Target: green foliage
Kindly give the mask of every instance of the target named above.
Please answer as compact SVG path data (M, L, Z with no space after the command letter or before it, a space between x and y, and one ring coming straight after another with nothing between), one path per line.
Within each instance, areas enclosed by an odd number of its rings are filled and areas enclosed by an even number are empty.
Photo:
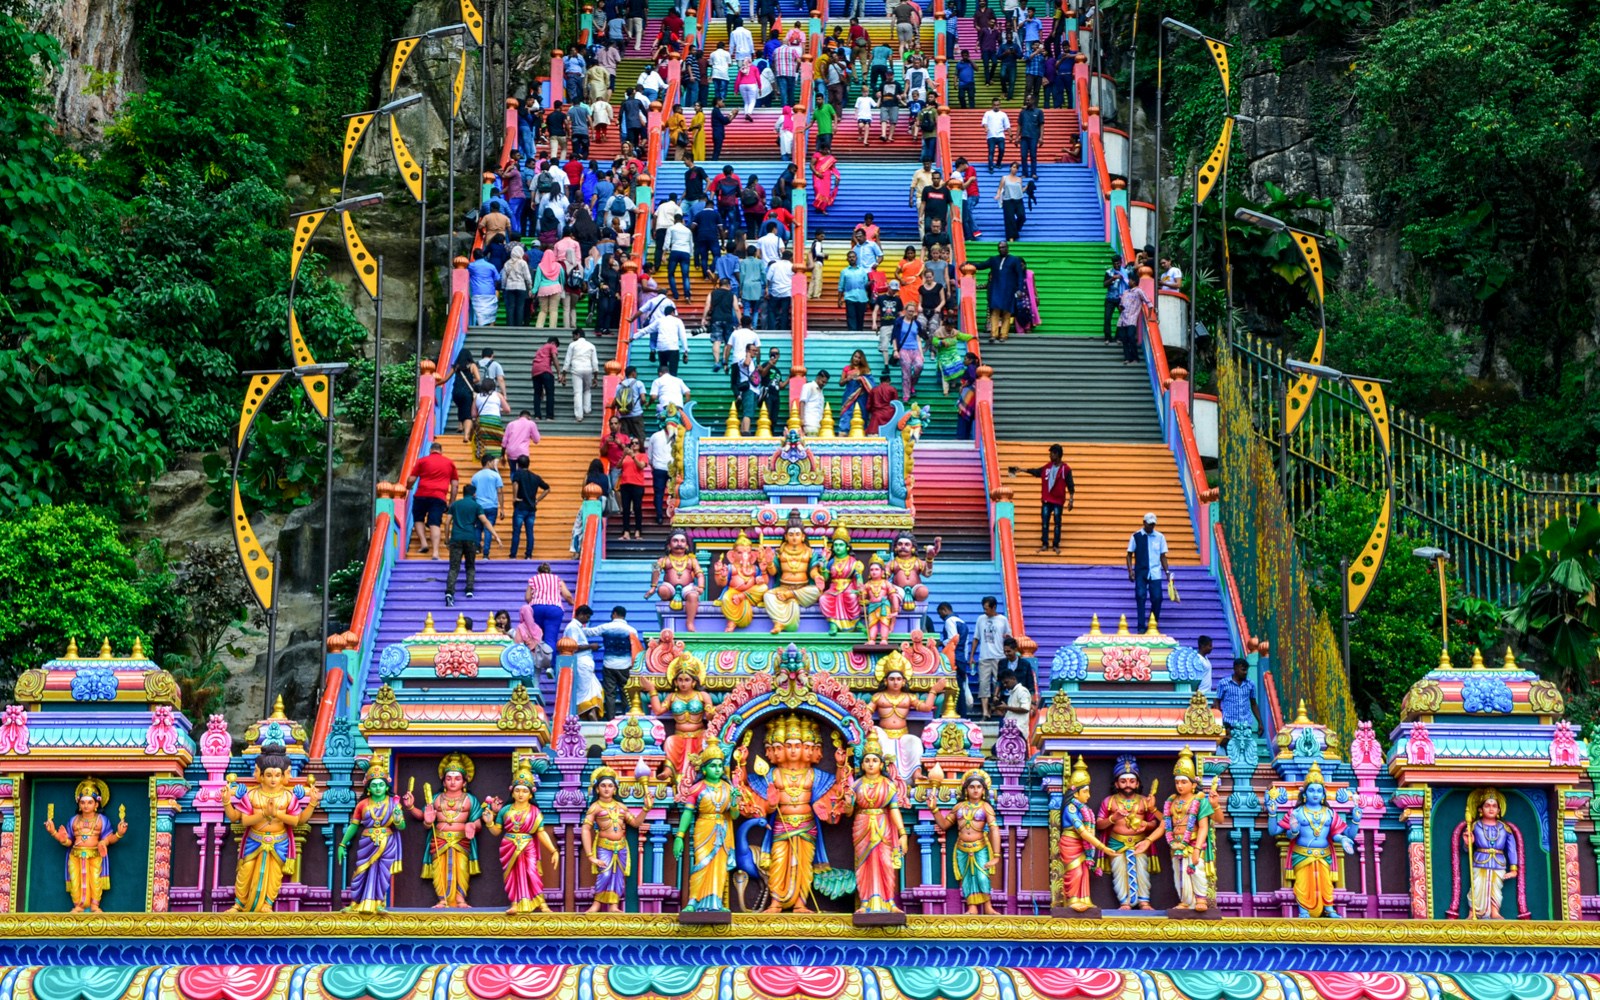
M1386 733L1398 722L1397 709L1412 684L1437 665L1441 646L1438 630L1439 600L1437 580L1433 566L1410 556L1411 548L1425 543L1400 530L1391 537L1389 554L1367 599L1350 628L1353 697L1360 717L1373 720L1377 731ZM1312 586L1312 602L1336 624L1342 609L1339 581L1339 562L1361 551L1374 522L1381 498L1349 483L1323 490L1317 510L1303 519L1295 531L1304 545L1308 564L1319 568Z
M1516 566L1515 579L1522 589L1518 602L1506 615L1506 623L1526 640L1532 641L1547 663L1549 669L1569 691L1576 692L1594 685L1600 678L1600 608L1596 604L1596 585L1600 578L1600 507L1582 504L1573 518L1558 516L1542 531L1536 548L1524 553Z
M166 667L178 679L184 710L197 725L203 725L208 715L221 710L228 676L222 657L245 655L238 640L254 632L249 623L252 598L241 575L233 547L215 543L189 543L183 559L172 565L173 591L181 600L181 635L173 645L185 648L185 654L166 657Z
M1359 292L1331 291L1327 301L1327 357L1335 359L1343 371L1392 380L1387 395L1390 403L1416 411L1431 411L1449 405L1464 382L1461 376L1462 353L1437 317L1395 297L1383 296L1370 286ZM1293 356L1310 357L1317 337L1313 314L1303 311L1289 323L1298 344Z
M1253 0L1256 6L1275 13L1297 13L1334 26L1345 26L1370 20L1372 13L1372 0Z
M354 609L366 563L364 556L353 559L344 566L330 573L328 582L330 605L330 616L335 622L348 623L353 616Z
M8 693L18 674L62 654L71 638L97 648L102 637L109 639L114 650L126 654L136 637L150 644L153 636L172 633L182 611L180 599L172 592L173 577L156 546L135 551L121 539L116 522L104 512L77 503L34 508L0 520L0 687Z
M321 495L324 475L325 425L307 401L297 398L293 406L284 406L279 414L270 412L279 401L275 398L253 423L239 471L239 489L248 512L263 510L284 511L310 504ZM231 505L231 457L216 453L206 455L203 464L211 490L206 500L220 509ZM300 394L297 384L280 388L279 394ZM334 466L342 465L342 458L335 449Z
M384 365L381 387L380 414L380 434L388 436L409 434L410 419L416 396L416 366L410 362ZM352 362L350 370L340 378L338 412L358 433L370 439L373 404L373 363L369 358Z

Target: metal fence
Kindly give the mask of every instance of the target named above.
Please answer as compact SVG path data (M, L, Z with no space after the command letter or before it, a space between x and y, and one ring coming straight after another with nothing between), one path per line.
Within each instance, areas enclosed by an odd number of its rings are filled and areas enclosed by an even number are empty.
M1513 571L1519 556L1535 543L1542 528L1558 515L1574 513L1580 503L1600 503L1600 482L1596 478L1530 472L1496 458L1401 409L1390 408L1398 522L1403 520L1408 534L1423 537L1452 554L1452 567L1467 593L1506 605L1517 599ZM1384 471L1371 422L1350 388L1321 380L1305 418L1285 443L1281 437L1284 392L1295 375L1285 367L1283 351L1252 334L1237 334L1232 352L1253 431L1275 452L1292 522L1315 511L1320 492L1335 482L1352 482L1376 492L1383 490Z

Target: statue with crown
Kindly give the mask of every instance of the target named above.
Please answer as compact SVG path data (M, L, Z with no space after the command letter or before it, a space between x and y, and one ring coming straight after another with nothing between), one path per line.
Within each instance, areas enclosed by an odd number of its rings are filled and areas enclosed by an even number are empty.
M830 867L821 835L821 823L836 822L844 813L845 797L834 775L815 767L821 762L822 744L817 721L793 714L773 719L768 726L765 743L767 760L758 759L747 769L750 737L735 751L734 784L740 791L739 810L747 818L767 817L768 827L763 847L766 874L771 900L767 912L813 912L806 902L819 890L832 897L854 890L853 879L847 869L836 876ZM841 774L849 773L849 753L835 736L835 760Z
M1347 855L1354 853L1354 841L1346 832L1348 823L1328 803L1326 787L1320 765L1313 763L1299 792L1296 805L1278 819L1279 828L1290 846L1289 873L1300 917L1339 918L1334 905L1334 891L1338 881L1339 860L1335 852L1335 844ZM1360 809L1352 809L1352 822L1360 822Z
M71 913L103 912L100 904L104 891L110 887L108 849L127 833L128 827L125 818L120 819L114 830L109 817L100 812L109 797L109 787L105 781L90 776L79 783L73 795L79 810L69 822L57 826L54 821L54 805L50 806L44 824L47 833L66 848L65 880L66 890L72 902Z

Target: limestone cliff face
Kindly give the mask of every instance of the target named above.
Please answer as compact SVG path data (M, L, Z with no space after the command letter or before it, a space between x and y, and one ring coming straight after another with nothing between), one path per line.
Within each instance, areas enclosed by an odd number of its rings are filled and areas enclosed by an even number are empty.
M62 66L47 80L53 114L69 134L89 138L97 137L119 109L126 96L142 87L134 32L136 0L46 0L40 5L36 28L58 39L62 52Z

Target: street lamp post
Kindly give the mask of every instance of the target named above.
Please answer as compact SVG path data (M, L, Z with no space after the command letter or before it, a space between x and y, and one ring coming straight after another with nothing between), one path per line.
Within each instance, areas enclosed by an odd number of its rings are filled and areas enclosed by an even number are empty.
M1282 220L1250 209L1240 208L1234 212L1234 218L1263 230L1287 235L1301 256L1312 280L1310 285L1318 307L1318 336L1311 357L1289 391L1289 407L1286 431L1291 433L1308 412L1320 376L1313 371L1321 366L1324 358L1326 335L1325 286L1319 244L1325 238L1320 235L1292 227ZM1383 428L1384 445L1388 448L1388 427L1386 422Z
M1341 657L1346 676L1351 677L1349 625L1369 595L1379 573L1387 551L1395 492L1389 418L1383 388L1388 380L1349 375L1337 369L1319 364L1290 360L1285 365L1299 376L1323 379L1347 385L1354 393L1373 424L1376 438L1382 451L1385 485L1384 499L1372 531L1353 565L1349 559L1342 559L1340 565L1341 611Z
M1195 40L1206 39L1205 33L1196 28L1169 17L1162 19L1158 26L1158 55L1155 112L1154 166L1153 217L1153 255L1152 264L1159 267L1162 223L1161 218L1161 170L1164 75L1164 45L1167 31L1171 30Z
M1441 618L1441 631L1442 653L1447 655L1449 650L1448 629L1448 603L1445 564L1452 558L1449 552L1441 548L1430 546L1414 548L1412 556L1435 563L1439 586Z
M1225 285L1227 332L1230 348L1234 337L1233 278L1228 232L1228 220L1229 168L1231 161L1231 148L1223 161L1223 194L1220 202L1221 232ZM1232 115L1234 122L1250 124L1253 128L1257 121L1254 117L1241 114Z
M326 377L328 381L328 407L324 415L325 435L324 502L322 561L321 639L325 646L329 633L332 517L332 486L334 443L334 388L338 376L350 368L346 362L332 362L295 367L292 372L299 378Z

